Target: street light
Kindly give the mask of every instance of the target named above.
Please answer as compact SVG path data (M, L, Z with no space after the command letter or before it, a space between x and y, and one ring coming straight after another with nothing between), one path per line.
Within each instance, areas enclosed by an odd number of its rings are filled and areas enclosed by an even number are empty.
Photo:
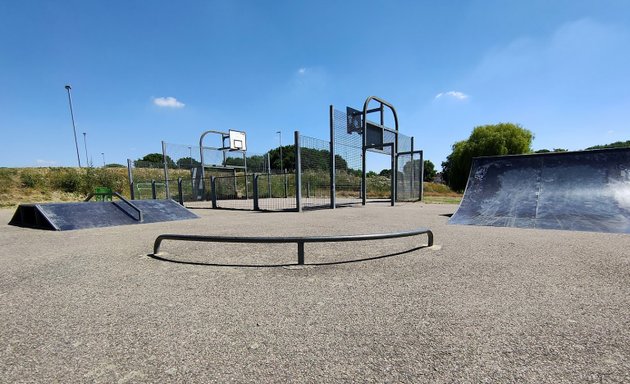
M86 164L86 166L90 167L89 160L88 161L88 156L86 140L86 132L83 132L84 142L85 153L86 159L85 158Z
M71 86L69 85L65 85L65 89L66 89L68 94L69 104L71 116L73 128L75 145L76 149L78 164L79 168L81 168L81 164L80 159L78 144L76 132L75 122L73 113L73 109L71 95Z
M103 167L104 167L106 166L104 152L100 153L102 154L103 163Z
M282 148L281 131L278 131L275 133L279 134L279 140L280 158L280 166L281 172L284 172L283 167L283 161Z

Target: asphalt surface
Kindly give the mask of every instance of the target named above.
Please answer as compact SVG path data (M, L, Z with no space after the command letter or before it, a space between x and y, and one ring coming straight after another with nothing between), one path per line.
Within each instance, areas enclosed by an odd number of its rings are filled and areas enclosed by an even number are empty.
M0 382L92 382L115 383L140 382L299 382L322 383L351 382L430 382L615 383L630 382L630 235L619 234L447 225L448 216L457 206L416 204L391 207L383 205L292 213L267 213L214 210L194 210L202 217L197 220L58 232L6 226L14 211L0 209ZM428 226L435 234L435 247L425 248L426 236L359 243L306 244L306 266L296 266L295 245L185 243L165 240L162 247L164 261L149 256L156 236L163 233L258 236L292 236L358 234L408 230Z

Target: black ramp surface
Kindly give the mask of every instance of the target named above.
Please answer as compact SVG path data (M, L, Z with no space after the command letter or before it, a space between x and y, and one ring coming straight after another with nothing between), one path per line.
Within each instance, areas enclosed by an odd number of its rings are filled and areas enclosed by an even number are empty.
M453 224L555 229L620 233L630 233L630 149L616 149L510 156L482 157L474 159L466 189L460 206L448 223Z
M69 230L135 224L141 224L138 220L138 213L121 200L111 202L88 202L66 203L32 204L21 205L15 213L9 224L26 227L59 230ZM198 218L199 217L172 200L134 200L130 202L143 212L142 224L158 222Z

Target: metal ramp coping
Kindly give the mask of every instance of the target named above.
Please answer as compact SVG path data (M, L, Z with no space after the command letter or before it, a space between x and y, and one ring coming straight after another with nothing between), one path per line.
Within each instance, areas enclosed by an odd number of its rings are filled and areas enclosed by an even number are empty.
M338 242L362 241L388 239L407 237L426 234L428 238L428 243L427 248L433 246L433 232L427 228L419 228L414 230L398 232L373 234L346 235L338 236L310 236L276 237L253 237L231 236L217 236L174 234L162 234L157 237L154 243L153 252L153 256L159 256L161 244L164 240L170 240L200 242L241 243L264 243L268 244L289 243L297 243L297 265L304 265L305 259L305 252L304 247L305 243Z

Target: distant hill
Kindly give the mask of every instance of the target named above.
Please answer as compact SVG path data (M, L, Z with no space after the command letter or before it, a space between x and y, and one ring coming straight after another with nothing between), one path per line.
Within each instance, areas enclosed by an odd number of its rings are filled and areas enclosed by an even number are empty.
M618 141L613 143L602 145L598 145L587 148L585 149L588 150L598 149L615 148L630 148L630 140L626 141Z

